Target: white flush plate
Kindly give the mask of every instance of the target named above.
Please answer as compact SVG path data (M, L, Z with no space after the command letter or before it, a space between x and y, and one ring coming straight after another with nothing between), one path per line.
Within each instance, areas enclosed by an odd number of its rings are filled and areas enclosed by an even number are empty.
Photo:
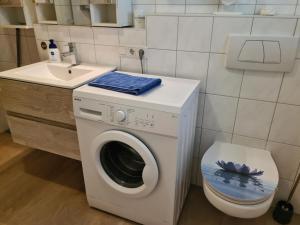
M229 34L228 39L226 54L225 65L227 68L238 69L252 70L265 71L269 71L288 72L292 71L294 64L297 52L299 40L299 37L261 36L257 36L241 35Z

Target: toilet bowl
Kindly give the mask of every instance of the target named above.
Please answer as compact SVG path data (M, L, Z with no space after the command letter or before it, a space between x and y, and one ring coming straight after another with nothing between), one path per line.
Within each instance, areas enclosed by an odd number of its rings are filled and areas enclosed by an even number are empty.
M201 164L201 170L203 178L203 187L205 195L211 204L221 211L231 216L242 218L256 218L266 213L271 205L278 185L279 177L277 168L270 152L260 149L220 142L216 142L207 150L202 159Z

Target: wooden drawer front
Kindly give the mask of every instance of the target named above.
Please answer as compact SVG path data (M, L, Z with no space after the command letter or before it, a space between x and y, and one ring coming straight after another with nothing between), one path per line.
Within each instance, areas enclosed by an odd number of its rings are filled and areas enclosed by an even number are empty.
M71 158L75 159L80 160L80 154L79 147L76 130L73 130L42 123L25 119L12 116L7 116L12 135L14 142L27 146L38 149L46 151Z
M0 94L5 110L9 111L41 118L68 124L75 125L75 121L73 112L72 95L72 90L48 86L17 81L5 79L0 79Z

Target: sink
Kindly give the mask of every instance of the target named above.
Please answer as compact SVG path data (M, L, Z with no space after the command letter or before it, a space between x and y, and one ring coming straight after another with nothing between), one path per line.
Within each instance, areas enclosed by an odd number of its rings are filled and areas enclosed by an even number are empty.
M0 78L5 78L10 79L41 84L66 88L75 88L90 81L99 76L116 69L113 67L100 66L81 64L83 65L72 66L71 64L63 63L50 63L46 61L41 62L10 70L5 71L0 73Z

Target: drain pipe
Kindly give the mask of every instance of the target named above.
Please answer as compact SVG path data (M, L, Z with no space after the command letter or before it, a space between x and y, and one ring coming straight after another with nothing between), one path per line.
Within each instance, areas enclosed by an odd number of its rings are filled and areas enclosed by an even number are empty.
M17 67L20 67L21 65L21 39L20 30L21 32L20 28L16 28L16 63Z

